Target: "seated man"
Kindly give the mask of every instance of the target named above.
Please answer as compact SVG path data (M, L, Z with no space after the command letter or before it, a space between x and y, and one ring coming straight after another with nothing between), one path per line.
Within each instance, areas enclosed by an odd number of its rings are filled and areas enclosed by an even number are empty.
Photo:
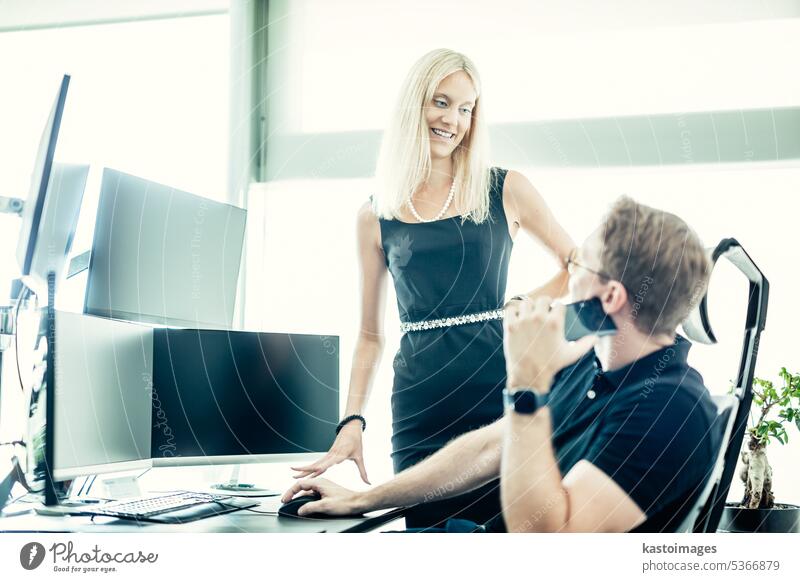
M352 492L322 478L300 480L282 498L286 502L301 491L317 491L322 499L303 505L299 515L314 513L344 515L447 498L469 491L500 477L502 514L483 526L468 524L467 531L621 532L670 530L684 517L712 468L719 440L713 427L717 412L699 374L686 363L690 343L675 331L705 291L710 264L698 238L681 218L622 198L614 204L603 223L570 258L570 291L574 301L597 297L619 330L615 335L585 338L571 344L564 339L564 305L551 306L547 299L509 301L504 318L508 399L507 414L497 422L454 439L446 447L386 483L363 492ZM449 520L446 530L465 530L462 520Z

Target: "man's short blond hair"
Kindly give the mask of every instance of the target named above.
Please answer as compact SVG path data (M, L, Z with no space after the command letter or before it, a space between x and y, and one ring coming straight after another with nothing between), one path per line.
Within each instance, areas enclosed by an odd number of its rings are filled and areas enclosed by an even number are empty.
M624 284L629 296L629 305L634 324L641 332L653 335L674 333L679 324L686 318L705 293L710 271L710 261L700 239L684 220L673 214L638 203L626 195L616 201L606 216L601 231L603 245L600 258L603 272Z

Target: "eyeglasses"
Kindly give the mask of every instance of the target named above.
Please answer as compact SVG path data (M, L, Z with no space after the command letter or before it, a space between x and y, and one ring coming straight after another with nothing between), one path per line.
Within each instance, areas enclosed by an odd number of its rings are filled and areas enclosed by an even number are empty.
M592 269L578 262L571 255L567 260L567 264L566 264L568 273L572 276L575 272L575 269L579 267L601 278L610 280L615 279L606 273Z

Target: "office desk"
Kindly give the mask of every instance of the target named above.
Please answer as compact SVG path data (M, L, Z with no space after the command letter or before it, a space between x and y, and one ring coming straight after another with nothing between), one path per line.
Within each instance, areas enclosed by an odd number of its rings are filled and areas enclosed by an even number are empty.
M117 533L151 532L166 533L328 533L356 533L373 531L390 522L403 516L403 508L369 513L364 518L349 518L322 520L298 518L287 518L241 510L184 524L165 524L146 522L137 522L106 517L95 517L93 522L89 516L42 516L33 512L0 518L0 533L31 532L62 533L66 532ZM251 509L267 512L276 512L281 503L278 497L260 498L262 504ZM14 511L20 507L19 503L8 507L6 511Z

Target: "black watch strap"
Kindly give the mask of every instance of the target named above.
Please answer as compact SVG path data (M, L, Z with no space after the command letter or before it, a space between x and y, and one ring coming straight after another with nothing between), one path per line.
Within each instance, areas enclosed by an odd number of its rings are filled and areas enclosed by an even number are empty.
M366 421L364 417L358 414L354 414L346 417L339 422L336 428L336 434L338 435L339 433L345 425L354 420L360 420L362 424L362 431L364 431L366 427Z
M548 404L549 394L541 394L530 388L521 388L513 391L505 390L503 392L505 406L513 408L515 412L522 414L532 414Z

